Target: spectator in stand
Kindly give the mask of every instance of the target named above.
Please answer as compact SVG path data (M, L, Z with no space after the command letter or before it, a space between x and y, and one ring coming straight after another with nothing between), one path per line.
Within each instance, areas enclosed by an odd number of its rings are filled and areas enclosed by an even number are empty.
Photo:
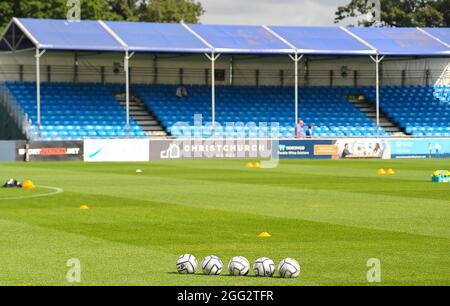
M311 123L310 125L309 123L308 128L306 132L306 138L312 138L314 137L314 133L313 129L314 127Z
M187 89L183 86L179 86L177 89L176 94L176 96L180 99L187 97L188 95Z
M301 139L299 138L304 138L305 136L305 134L303 128L304 124L303 120L299 120L298 125L297 123L295 128L296 138Z

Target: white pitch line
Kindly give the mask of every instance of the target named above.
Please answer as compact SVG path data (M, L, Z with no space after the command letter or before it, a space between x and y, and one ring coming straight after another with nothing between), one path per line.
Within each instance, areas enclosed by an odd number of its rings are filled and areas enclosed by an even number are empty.
M62 193L64 192L64 190L60 188L56 187L46 186L36 186L41 188L53 190L52 192L43 194L36 195L24 196L14 197L0 198L0 201L5 200L15 200L26 199L43 197L47 197Z

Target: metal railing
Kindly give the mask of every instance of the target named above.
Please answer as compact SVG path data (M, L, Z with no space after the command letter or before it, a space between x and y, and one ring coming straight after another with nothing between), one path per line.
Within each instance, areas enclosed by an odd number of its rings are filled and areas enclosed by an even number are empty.
M20 106L20 105L9 91L5 83L0 83L0 103L4 108L23 134L25 135L27 139L32 139L32 131L31 124L30 120L27 115Z
M124 83L125 79L123 67L83 65L72 66L66 65L53 65L49 66L43 65L41 69L42 82L47 82ZM210 81L211 68L184 68L180 66L179 68L163 66L157 67L151 67L131 66L130 71L131 83L151 84L182 83L187 85L192 84L207 85ZM246 85L250 86L261 85L293 85L294 77L294 69L250 69L237 66L232 70L219 68L215 71L223 76L223 80L217 79L217 85ZM376 71L367 69L347 70L343 71L338 69L331 70L307 70L300 68L299 75L301 86L313 86L318 84L328 86L341 86L345 84L349 86L362 86L374 83ZM399 86L411 84L426 85L432 86L437 83L442 84L450 84L450 70L397 70L384 68L381 75L381 85L395 84ZM35 81L35 65L0 65L0 80Z

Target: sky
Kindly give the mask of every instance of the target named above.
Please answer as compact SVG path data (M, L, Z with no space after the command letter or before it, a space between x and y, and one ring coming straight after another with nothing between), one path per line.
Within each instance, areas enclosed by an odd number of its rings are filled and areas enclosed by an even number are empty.
M349 4L350 0L200 0L206 11L205 15L201 18L201 22L207 24L218 24L259 25L263 24L270 25L292 25L315 26L325 26L334 25L334 14L338 6Z

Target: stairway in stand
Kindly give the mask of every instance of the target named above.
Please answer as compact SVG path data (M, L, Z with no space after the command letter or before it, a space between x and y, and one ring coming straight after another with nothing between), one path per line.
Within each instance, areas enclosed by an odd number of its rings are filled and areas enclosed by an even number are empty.
M169 136L169 134L166 129L161 123L160 121L153 113L136 95L130 94L130 115L142 128L147 134L151 138L165 138ZM126 109L126 99L124 93L120 93L115 95L116 98L124 109Z
M403 137L409 135L398 123L393 120L380 108L380 127L384 129L388 133L392 136ZM352 96L347 99L356 106L359 110L376 123L376 104L365 97L361 96L354 97Z

